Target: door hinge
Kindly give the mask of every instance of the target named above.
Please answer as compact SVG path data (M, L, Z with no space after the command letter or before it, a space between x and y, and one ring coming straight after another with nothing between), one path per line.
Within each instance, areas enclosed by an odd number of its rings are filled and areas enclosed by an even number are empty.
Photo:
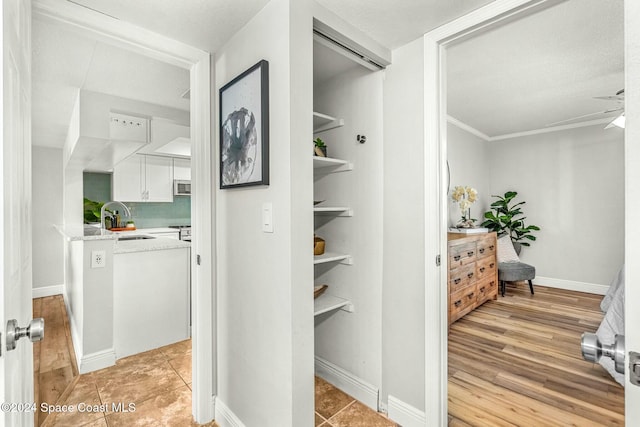
M196 261L197 265L201 265L201 257L198 253L198 255L196 255Z
M629 351L629 378L631 383L637 386L640 386L640 353Z
M440 266L441 264L441 255L437 255L436 258L436 266Z

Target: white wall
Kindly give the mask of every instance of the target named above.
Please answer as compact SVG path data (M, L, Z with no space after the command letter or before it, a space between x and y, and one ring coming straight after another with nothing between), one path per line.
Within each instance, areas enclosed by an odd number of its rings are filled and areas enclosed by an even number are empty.
M353 209L354 217L334 218L321 216L316 217L316 234L326 240L326 251L353 255L353 265L320 265L315 268L315 284L328 284L327 293L350 300L355 306L355 313L336 311L316 318L315 337L315 354L378 388L381 386L382 293L383 213L383 112L382 108L383 72L373 72L361 67L333 78L314 90L314 111L344 119L345 126L318 134L327 144L329 157L344 159L354 163L353 171L330 174L315 180L314 200L325 200L322 206L348 206ZM366 135L366 144L360 144L356 139L357 134Z
M451 198L454 186L470 186L478 190L478 199L471 207L471 217L477 220L475 225L480 225L484 220L483 214L490 208L492 200L490 196L488 150L486 141L448 122L447 129L447 154L450 170L450 191L448 199L449 217L449 226L455 226L459 221L462 215L458 206Z
M218 273L217 287L218 349L218 383L216 411L222 404L247 426L313 425L313 310L312 283L313 279L311 241L312 233L312 164L307 142L312 132L312 84L311 8L308 1L272 0L255 16L217 53L215 65L215 87L219 88L262 59L269 61L270 186L219 191L217 199ZM272 202L274 233L262 233L261 207L264 202Z
M588 127L492 142L489 147L491 194L502 194L506 191L513 190L519 192L517 200L526 201L523 210L527 218L527 223L540 226L542 230L536 233L538 239L531 247L523 249L520 259L535 266L537 276L593 284L608 285L624 261L624 166L623 131L617 128L604 130L602 125Z
M50 286L58 286L64 284L64 242L60 233L54 229L53 224L62 224L63 203L62 198L62 149L38 147L34 146L32 152L33 229L33 287L38 288Z
M424 303L425 299L424 248L424 86L424 44L422 38L393 51L393 63L385 70L384 93L384 144L383 159L384 177L383 188L384 196L383 213L384 229L383 242L382 355L383 399L390 395L422 411L425 407L425 322Z

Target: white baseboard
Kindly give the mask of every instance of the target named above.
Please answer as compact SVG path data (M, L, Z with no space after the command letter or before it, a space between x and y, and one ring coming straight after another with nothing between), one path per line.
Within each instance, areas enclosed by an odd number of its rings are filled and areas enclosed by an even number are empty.
M79 374L83 374L115 365L116 357L115 350L113 348L82 356L79 360L78 365Z
M214 411L216 424L222 427L245 427L244 423L233 413L229 407L216 396L214 396Z
M605 295L610 286L608 285L597 284L575 281L537 276L533 281L534 285L538 284L542 286L589 293L601 295Z
M403 427L424 427L426 424L426 417L425 413L389 394L388 399L388 415L389 419Z
M56 295L64 294L64 284L59 284L61 285L56 285L40 287L32 287L32 299Z
M378 411L378 397L379 391L376 387L357 377L351 373L317 356L315 358L315 374L327 381L372 409Z

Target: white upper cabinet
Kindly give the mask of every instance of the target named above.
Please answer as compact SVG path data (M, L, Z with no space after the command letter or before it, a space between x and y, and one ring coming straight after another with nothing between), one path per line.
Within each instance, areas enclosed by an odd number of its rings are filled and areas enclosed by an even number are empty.
M137 202L173 202L173 159L168 157L141 155L134 155L115 166L113 173L113 200Z
M189 159L175 158L173 159L174 175L174 180L191 180L191 162Z

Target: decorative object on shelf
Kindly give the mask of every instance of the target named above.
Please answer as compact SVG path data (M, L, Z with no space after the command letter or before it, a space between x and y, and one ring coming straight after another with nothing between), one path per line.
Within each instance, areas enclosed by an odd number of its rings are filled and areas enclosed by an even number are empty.
M324 293L324 292L328 287L328 285L324 284L322 285L315 285L314 288L314 299L319 297L320 295Z
M318 200L313 202L314 206L318 205L319 204L324 202L324 200Z
M325 250L325 240L319 237L314 235L314 255L320 255L324 254Z
M268 61L262 60L222 87L219 92L220 102L220 188L225 189L229 188L269 184L269 120Z
M476 219L471 218L470 209L471 205L477 200L477 192L474 188L467 186L455 186L452 195L452 200L458 204L461 214L461 220L457 223L456 228L474 228L474 223Z
M530 234L534 231L539 231L540 227L533 225L525 225L525 218L520 207L527 202L522 201L509 206L518 193L514 191L508 191L502 196L493 195L491 196L499 199L491 204L491 211L486 212L484 215L485 220L482 224L483 227L488 227L491 231L495 231L500 235L505 234L509 235L516 249L519 253L519 246L530 246L530 243L523 240L535 241L537 237Z
M314 143L314 155L316 156L323 157L327 157L327 147L325 143L322 139L318 137L313 141Z
M134 221L130 220L126 222L126 228L131 229L135 229L135 225Z

